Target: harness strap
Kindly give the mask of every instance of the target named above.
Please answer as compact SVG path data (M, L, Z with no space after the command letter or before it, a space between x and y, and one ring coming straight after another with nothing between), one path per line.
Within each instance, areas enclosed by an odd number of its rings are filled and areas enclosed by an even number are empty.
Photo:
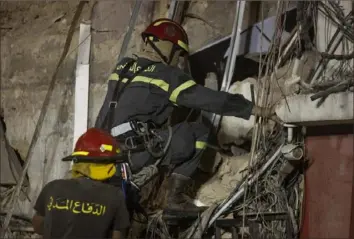
M125 78L129 80L119 88L120 85L117 82L117 84L112 95L111 101L109 103L109 110L104 119L103 124L108 132L109 131L110 131L112 127L113 122L114 110L117 107L118 101L126 87L134 78L136 76L146 69L150 66L156 63L157 62L150 62L144 66L139 70L130 76L129 77L127 73L129 69L137 60L131 59L127 64L122 70L119 74L123 78Z
M134 129L131 126L130 122L126 122L126 123L121 124L112 128L110 131L111 135L114 137L116 137L128 132Z
M162 53L150 39L147 39L148 44L152 47L165 62L165 63L169 64L170 62L168 58L162 54Z

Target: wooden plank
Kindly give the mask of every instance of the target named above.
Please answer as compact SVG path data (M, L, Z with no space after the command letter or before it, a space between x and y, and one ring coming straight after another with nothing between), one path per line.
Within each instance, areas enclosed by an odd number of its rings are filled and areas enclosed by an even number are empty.
M81 64L89 64L90 51L91 37L90 30L92 25L88 24L81 23L80 26L79 45L78 51L77 66Z
M75 90L75 103L74 126L73 149L78 138L87 130L88 112L89 81L89 65L90 51L91 37L90 33L91 25L89 24L80 24L79 46L78 53L76 73Z
M76 73L75 92L75 105L74 124L74 128L73 149L76 142L79 137L87 130L88 110L88 104L89 82L89 64L84 65L82 64L77 67Z

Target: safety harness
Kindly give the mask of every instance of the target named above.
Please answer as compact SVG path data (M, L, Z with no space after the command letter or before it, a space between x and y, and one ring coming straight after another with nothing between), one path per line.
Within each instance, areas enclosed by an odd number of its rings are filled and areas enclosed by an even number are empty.
M120 87L119 88L120 84L117 83L117 84L112 95L111 102L110 100L109 106L109 110L104 119L103 124L108 131L110 131L112 127L114 115L114 110L117 106L119 99L127 85L131 83L131 82L134 78L136 76L146 69L150 66L154 64L154 62L148 64L142 67L136 72L130 76L127 75L129 68L137 61L133 59L132 58L121 71L119 74L122 79L127 79L127 82Z
M156 158L162 156L160 153L154 152L152 142L153 131L151 130L155 128L155 125L152 123L139 122L135 120L132 120L128 122L121 125L119 125L129 129L124 130L126 131L134 131L136 135L132 135L124 137L124 142L126 149L132 152L137 152L147 150ZM128 80L123 84L117 84L113 92L112 97L109 103L109 109L107 113L104 118L103 125L106 130L110 132L113 126L114 112L120 98L126 86L130 84L133 79L139 74L152 65L156 62L151 62L141 67L138 71L133 74L129 76L128 73L129 68L137 61L132 59L124 67L119 74L120 78ZM115 137L117 135L112 135Z
M156 128L153 123L149 123L134 121L130 121L118 126L123 126L124 129L119 131L129 133L131 128L135 135L126 137L125 133L119 135L124 138L124 144L127 148L116 158L105 159L101 157L100 159L90 158L76 158L72 161L77 162L75 163L84 161L93 163L108 163L113 161L118 162L122 160L130 163L130 154L136 152L147 150L157 160L154 164L142 169L139 175L127 174L133 176L125 179L124 190L126 194L129 209L130 213L136 212L141 214L147 216L144 210L139 203L140 199L140 188L147 183L158 173L162 159L166 154L171 142L172 134L172 129L169 124L169 136L164 147L157 151L155 149L162 145L162 140L155 130ZM103 121L103 126L107 131L111 132L113 124L114 114L119 100L126 86L131 83L136 76L155 63L156 62L150 62L142 67L135 73L129 76L128 73L129 68L137 61L132 58L119 73L120 79L128 79L124 84L117 84L114 89L109 105L109 109ZM120 162L122 172L126 170L122 168L129 169L129 166L124 163ZM172 171L171 165L169 165L168 171ZM144 171L150 171L147 173Z

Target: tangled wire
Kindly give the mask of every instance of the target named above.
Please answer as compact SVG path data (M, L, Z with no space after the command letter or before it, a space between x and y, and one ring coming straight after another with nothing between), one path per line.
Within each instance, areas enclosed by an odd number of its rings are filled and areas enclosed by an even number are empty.
M271 239L280 238L278 239L287 238L296 238L298 231L298 198L294 198L294 196L298 190L298 174L296 175L283 186L278 177L281 175L280 169L284 162L283 159L273 165L267 172L262 179L248 189L249 191L246 199L240 204L234 207L233 211L235 214L246 215L255 215L255 219L249 219L249 221L255 221L260 224L258 234L262 238L273 238ZM289 218L288 220L277 220L271 221L267 220L263 217L263 213L278 213L283 212L287 214Z

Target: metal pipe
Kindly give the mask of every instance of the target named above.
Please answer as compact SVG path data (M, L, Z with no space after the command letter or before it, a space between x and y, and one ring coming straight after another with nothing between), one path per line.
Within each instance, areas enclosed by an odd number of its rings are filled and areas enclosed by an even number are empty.
M291 145L287 147L292 147L294 148L289 151L291 152L283 153L285 159L286 158L288 160L293 161L297 161L303 158L304 154L304 153L303 149L299 146L295 145L297 146L295 146Z
M230 56L229 67L227 72L227 75L224 75L223 82L222 81L221 91L227 91L229 88L233 75L236 63L236 58L239 51L241 39L240 34L241 36L242 30L242 25L246 1L237 1L236 4L236 23L235 21L236 26L235 33L233 36L231 45L232 49Z
M287 136L287 142L290 143L291 143L291 142L293 139L293 128L297 127L296 125L290 124L283 124L283 126L287 128L288 135Z
M174 17L177 4L177 0L171 0L168 13L168 17L169 19L173 19Z
M118 62L125 56L127 49L129 43L132 35L132 32L136 23L137 18L142 2L142 0L136 0L132 14L130 19L127 33L125 35L118 58Z
M246 180L240 187L240 188L229 201L226 202L214 215L209 222L208 227L209 227L214 223L216 219L224 213L234 202L242 197L245 191L246 183L249 186L253 184L268 168L271 164L272 164L277 160L282 148L284 144L281 144L274 154L273 155L262 167L249 181Z
M240 45L240 37L242 29L242 22L245 9L245 1L236 1L236 7L235 16L230 44L230 48L231 50L230 54L227 59L225 70L223 78L222 85L220 90L223 91L227 91L230 85L232 78L236 62L236 58L239 51ZM214 114L212 115L213 125L216 128L218 128L222 116Z
M288 134L287 139L288 143L292 143L291 142L293 138L293 128L289 127L288 130Z

